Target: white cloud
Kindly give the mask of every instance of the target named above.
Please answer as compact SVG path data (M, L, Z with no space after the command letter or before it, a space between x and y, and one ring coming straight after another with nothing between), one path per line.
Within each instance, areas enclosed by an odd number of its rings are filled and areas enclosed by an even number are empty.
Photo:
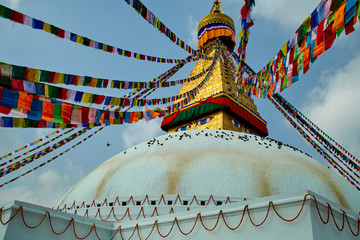
M10 8L14 9L18 9L19 3L20 5L21 0L8 0L9 4L10 4Z
M134 145L163 134L166 134L161 130L160 125L162 119L155 119L148 122L144 121L141 121L135 124L129 125L130 126L126 129L125 129L122 135L122 140L124 144L124 147L127 148L134 146Z
M36 134L38 139L42 138L50 134L51 133L56 131L56 129L40 128L36 128Z
M199 22L194 20L192 16L190 15L189 14L187 19L188 21L187 27L188 25L189 36L190 36L188 40L189 44L193 46L197 46L198 42L198 38L197 34Z
M75 166L68 158L64 159L66 163L63 171L60 171L49 168L42 172L34 172L0 189L0 204L6 203L15 200L33 203L48 207L56 207L59 201L75 183L72 180L74 175L79 176L84 176L84 169L80 166Z
M316 8L320 1L308 0L270 0L257 0L256 5L253 10L253 17L258 18L263 18L266 20L271 21L276 23L275 28L279 24L286 29L297 29L300 25L312 12Z
M359 109L360 95L360 79L359 75L360 57L356 57L347 64L344 68L324 73L321 79L322 85L314 89L309 95L309 100L304 108L304 112L306 112L310 119L316 123L321 128L351 152L355 155L359 156L360 134L360 113Z

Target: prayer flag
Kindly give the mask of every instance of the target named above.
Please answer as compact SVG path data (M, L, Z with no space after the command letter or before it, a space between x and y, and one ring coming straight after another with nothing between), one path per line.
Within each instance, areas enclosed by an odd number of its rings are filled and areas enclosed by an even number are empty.
M333 32L334 32L343 26L344 26L345 11L346 5L347 4L343 4L335 11L333 27Z

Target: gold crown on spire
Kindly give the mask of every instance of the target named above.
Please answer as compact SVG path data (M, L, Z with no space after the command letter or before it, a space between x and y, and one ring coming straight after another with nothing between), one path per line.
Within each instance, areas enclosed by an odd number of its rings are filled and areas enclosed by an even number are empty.
M222 9L220 3L221 5L221 1L215 0L214 3L214 4L210 12L211 13L224 13Z

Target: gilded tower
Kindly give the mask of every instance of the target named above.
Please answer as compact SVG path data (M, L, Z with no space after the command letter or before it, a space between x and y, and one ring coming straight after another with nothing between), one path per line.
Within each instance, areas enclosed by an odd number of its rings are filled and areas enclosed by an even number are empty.
M225 51L232 52L235 46L235 28L233 20L223 12L219 1L215 0L212 8L209 14L205 16L200 20L198 28L198 47L203 53L212 58L218 57L214 67L210 76L203 76L192 81L184 84L180 91L180 94L186 93L195 88L207 78L206 82L199 93L187 104L163 119L162 129L169 132L182 131L193 129L221 129L251 133L262 136L268 135L266 123L260 116L252 98L238 90L235 83L234 70L229 63L230 60ZM189 76L190 77L196 76L211 68L214 60L210 60L200 59L195 66ZM219 51L220 45L226 50Z

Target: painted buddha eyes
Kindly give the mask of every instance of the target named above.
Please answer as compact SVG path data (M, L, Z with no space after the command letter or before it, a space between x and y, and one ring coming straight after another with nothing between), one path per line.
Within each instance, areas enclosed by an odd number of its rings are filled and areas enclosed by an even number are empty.
M187 124L176 129L175 132L185 131L191 129L191 128L194 124L195 123L190 123L188 124ZM203 125L207 123L211 120L213 119L210 117L207 118L205 118L196 122L196 125L199 126Z
M236 121L232 119L231 120L232 124L237 127L241 127L240 123L239 123Z
M176 130L176 132L183 131L185 131L191 128L191 124L187 124L187 125L180 127Z
M209 121L213 118L209 117L198 121L197 124L198 125L203 125L209 122Z

